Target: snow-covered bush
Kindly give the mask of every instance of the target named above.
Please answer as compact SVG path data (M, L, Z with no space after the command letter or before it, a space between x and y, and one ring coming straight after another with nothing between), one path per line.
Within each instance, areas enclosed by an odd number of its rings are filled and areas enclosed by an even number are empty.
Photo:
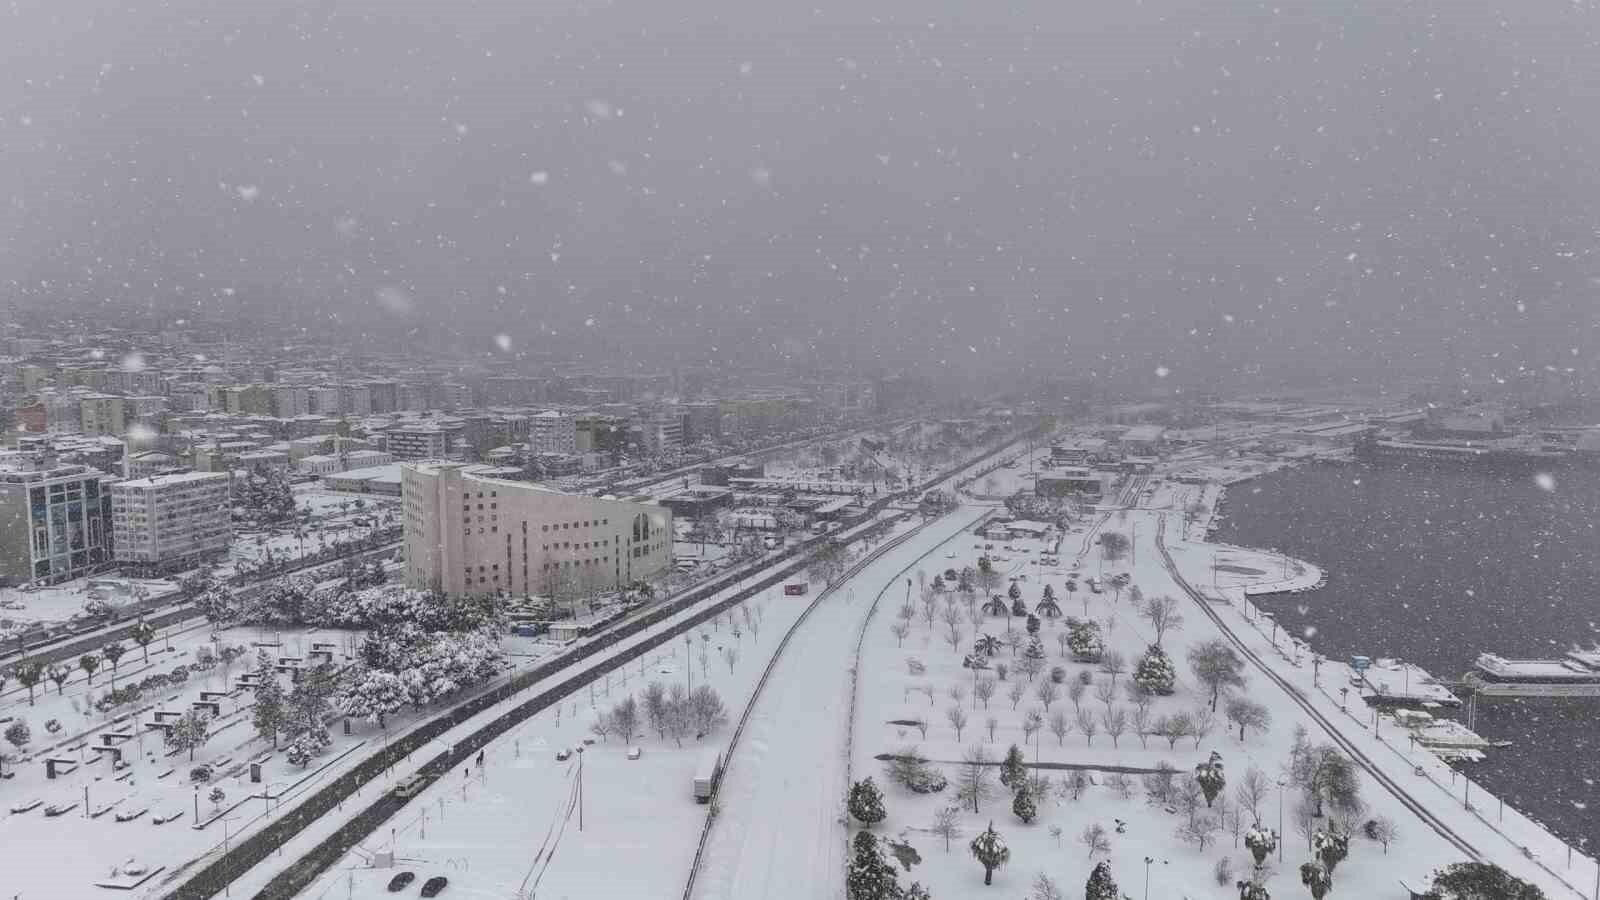
M851 816L863 824L869 827L882 821L886 816L882 794L870 776L851 785L847 801L847 808Z

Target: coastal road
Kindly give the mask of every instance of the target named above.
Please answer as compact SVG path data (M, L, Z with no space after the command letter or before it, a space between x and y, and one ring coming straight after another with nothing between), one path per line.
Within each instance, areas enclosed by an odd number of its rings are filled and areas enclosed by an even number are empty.
M1391 777L1356 744L1347 737L1295 687L1279 675L1267 664L1228 626L1206 598L1184 579L1168 551L1165 542L1166 515L1159 513L1155 542L1165 567L1172 579L1240 653L1249 662L1266 678L1290 696L1301 709L1322 727L1329 737L1377 783L1389 792L1403 805L1470 860L1481 861L1483 856L1474 846L1425 805L1414 798L1401 784Z
M731 752L717 798L720 807L687 896L707 900L759 900L763 898L842 897L846 855L843 798L848 769L845 747L851 704L852 640L877 593L902 579L904 571L992 511L991 507L967 507L931 524L839 585L812 611L777 658L762 690L753 698L741 741Z

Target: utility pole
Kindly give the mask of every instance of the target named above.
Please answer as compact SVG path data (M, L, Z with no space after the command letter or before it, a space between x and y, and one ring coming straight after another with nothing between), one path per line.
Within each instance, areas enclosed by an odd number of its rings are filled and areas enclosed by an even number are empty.
M580 834L584 829L584 809L583 786L584 755L580 748L577 781L578 807L579 819L579 828Z

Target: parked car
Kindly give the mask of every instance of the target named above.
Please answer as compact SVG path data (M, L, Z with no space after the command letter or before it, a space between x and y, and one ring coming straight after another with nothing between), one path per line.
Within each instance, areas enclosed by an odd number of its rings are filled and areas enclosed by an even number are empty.
M387 890L392 893L403 891L415 880L415 873L408 871L403 871L393 876L387 884Z
M642 749L639 747L631 747L627 753L627 759L632 760L639 760L642 755Z
M556 761L566 761L570 759L572 755L572 750L563 748L556 753Z
M420 895L425 898L430 898L438 896L448 884L448 879L443 876L436 876L426 881L421 890Z

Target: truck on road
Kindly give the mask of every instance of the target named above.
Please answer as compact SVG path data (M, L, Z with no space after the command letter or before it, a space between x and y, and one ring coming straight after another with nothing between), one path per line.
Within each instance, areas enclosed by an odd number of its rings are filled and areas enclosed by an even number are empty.
M696 802L705 803L709 801L714 791L723 767L723 761L720 749L713 748L702 751L693 781L693 791Z

